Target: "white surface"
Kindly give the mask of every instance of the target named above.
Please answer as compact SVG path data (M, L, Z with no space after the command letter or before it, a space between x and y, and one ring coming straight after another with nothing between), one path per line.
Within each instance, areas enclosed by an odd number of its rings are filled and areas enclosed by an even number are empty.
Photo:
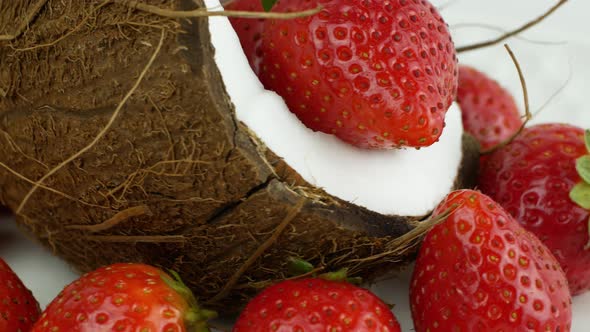
M19 276L24 283L33 293L43 308L61 291L63 287L78 277L67 265L64 261L54 256L38 244L25 236L18 230L12 217L5 215L0 215L0 255L11 267Z
M586 99L590 91L590 39L588 28L583 25L590 10L590 1L572 0L565 7L540 26L524 34L528 38L547 41L568 41L568 45L541 45L512 40L510 44L521 61L528 79L533 109L540 107L552 93L558 89L567 78L571 67L572 79L563 92L536 118L536 122L562 121L590 128L590 109L587 105ZM4 257L33 291L43 307L66 285L76 277L61 261L17 232L10 217L0 217L0 257ZM541 12L555 1L540 0L498 1L474 0L458 0L442 12L451 26L457 23L489 23L506 28L512 27ZM517 75L505 51L500 46L460 56L463 62L472 64L492 75L511 90L519 101L521 95ZM413 331L408 306L408 294L409 274L405 273L398 279L383 282L373 288L387 301L396 304L394 311L402 324L404 331ZM585 332L590 330L590 293L574 299L574 318L572 332ZM495 35L482 29L460 29L456 37L457 44L462 45L470 40L478 40ZM443 1L435 1L438 5Z
M333 136L310 130L289 111L282 98L275 93L264 89L249 65L236 34L226 17L210 18L212 41L216 49L216 61L235 107L238 119L246 124L275 153L282 158L308 182L335 196L380 213L420 217L428 214L452 189L460 164L463 132L460 112L457 105L453 105L445 119L446 125L439 142L427 148L381 151L362 150L344 143ZM210 7L218 8L219 0L206 1Z

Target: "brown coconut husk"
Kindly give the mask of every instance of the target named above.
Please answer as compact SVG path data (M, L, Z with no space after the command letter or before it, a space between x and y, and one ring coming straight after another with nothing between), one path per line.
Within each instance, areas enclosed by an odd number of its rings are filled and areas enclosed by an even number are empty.
M351 274L369 280L409 262L426 227L417 227L419 218L381 215L331 196L303 180L238 120L215 63L206 18L167 18L109 1L15 0L0 2L0 138L0 202L10 207L23 229L83 273L114 262L143 262L178 271L202 302L225 313L235 310L262 287L288 277L286 266L290 257L299 257L327 269L349 268ZM479 155L477 143L465 135L463 163L455 188L472 187ZM201 1L183 0L152 0L143 2L174 10L197 9Z

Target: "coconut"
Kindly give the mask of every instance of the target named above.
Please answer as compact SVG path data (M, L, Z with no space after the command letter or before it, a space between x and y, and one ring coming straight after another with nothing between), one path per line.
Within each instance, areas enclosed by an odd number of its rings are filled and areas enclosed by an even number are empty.
M477 143L462 132L458 108L450 109L441 142L420 150L364 151L349 147L330 136L308 130L287 109L279 96L264 90L254 76L226 19L210 20L215 49L212 44L207 17L175 18L173 14L122 1L50 1L15 0L0 3L0 202L13 210L22 229L83 273L114 262L144 262L177 271L206 305L229 313L269 283L289 277L287 266L291 257L303 258L321 269L348 268L351 274L370 280L402 266L412 259L419 239L426 229L421 223L444 195L454 188L472 187L479 153ZM144 2L165 9L190 10L203 7L203 2L190 0L156 0ZM207 14L198 9L193 16Z

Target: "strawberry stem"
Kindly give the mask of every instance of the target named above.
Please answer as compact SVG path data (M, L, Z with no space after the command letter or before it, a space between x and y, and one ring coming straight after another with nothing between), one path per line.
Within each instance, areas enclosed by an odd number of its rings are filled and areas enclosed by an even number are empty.
M512 135L504 141L488 149L481 151L481 155L487 155L492 153L504 147L509 144L520 135L525 128L528 123L532 118L532 114L530 110L529 101L529 97L528 90L526 82L522 69L518 60L509 45L506 44L504 45L512 60L518 72L518 73L522 88L525 107L525 119L519 129Z
M537 18L514 30L508 32L496 38L486 41L474 44L461 47L457 47L457 53L460 53L479 49L495 45L500 43L529 29L540 23L557 10L569 0L560 0L559 2L547 10L544 14Z

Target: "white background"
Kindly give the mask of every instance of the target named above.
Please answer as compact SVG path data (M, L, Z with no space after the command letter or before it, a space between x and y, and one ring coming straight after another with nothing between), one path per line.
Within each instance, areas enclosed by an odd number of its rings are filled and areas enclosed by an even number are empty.
M590 31L586 22L590 17L590 2L582 0L571 0L565 6L539 26L521 35L532 42L519 39L512 39L508 41L521 63L528 82L532 111L538 110L567 81L567 86L535 117L534 122L565 122L575 124L581 127L590 128L590 109L587 99L590 95ZM76 278L76 274L69 269L66 264L18 232L10 216L0 216L0 255L10 264L36 296L42 306L46 305L64 286ZM497 35L496 31L476 27L460 28L458 24L489 24L501 29L513 28L538 15L557 1L539 0L458 0L447 4L442 13L452 29L457 46ZM491 75L510 90L522 106L522 95L516 71L503 47L498 46L460 55L460 62L475 66ZM408 304L409 270L398 278L375 285L373 289L388 302L396 305L394 311L402 324L403 331L411 331L412 327ZM574 318L572 332L590 331L590 293L574 299ZM437 5L443 5L445 1L432 1Z

